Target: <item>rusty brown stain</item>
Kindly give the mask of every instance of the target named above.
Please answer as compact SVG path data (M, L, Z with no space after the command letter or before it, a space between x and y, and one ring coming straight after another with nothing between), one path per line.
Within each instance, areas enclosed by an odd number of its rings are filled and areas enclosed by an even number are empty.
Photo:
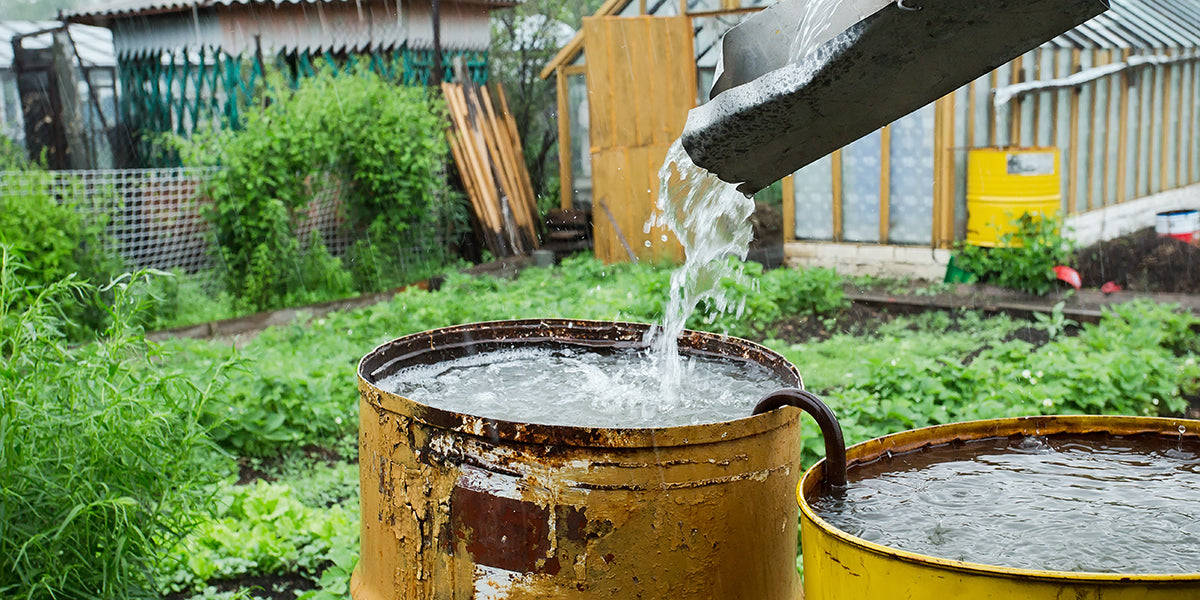
M565 535L566 539L573 541L581 542L586 540L586 536L588 523L585 513L586 509L572 506L559 506L557 511L560 522L564 523L566 527Z
M477 564L519 572L557 574L560 568L557 557L551 556L550 533L550 511L531 502L501 497L490 493L455 487L451 499L451 527L458 540L465 542L465 547Z

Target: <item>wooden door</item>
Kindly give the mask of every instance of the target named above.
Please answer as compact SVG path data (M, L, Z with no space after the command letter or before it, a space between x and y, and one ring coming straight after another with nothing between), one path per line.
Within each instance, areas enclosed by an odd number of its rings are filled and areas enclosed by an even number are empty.
M692 25L689 17L587 17L583 21L587 75L593 183L593 215L596 257L608 263L628 260L630 251L641 260L682 260L682 248L666 231L656 228L645 234L644 227L653 213L659 185L658 173L670 145L678 138L697 97Z

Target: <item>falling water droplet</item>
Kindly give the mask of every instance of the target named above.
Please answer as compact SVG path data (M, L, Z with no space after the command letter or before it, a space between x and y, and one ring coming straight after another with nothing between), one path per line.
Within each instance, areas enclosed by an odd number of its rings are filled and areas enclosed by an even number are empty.
M652 242L648 240L644 242L645 247L649 248L652 246Z
M667 242L668 240L668 236L664 234L664 235L661 236L660 239L662 242Z

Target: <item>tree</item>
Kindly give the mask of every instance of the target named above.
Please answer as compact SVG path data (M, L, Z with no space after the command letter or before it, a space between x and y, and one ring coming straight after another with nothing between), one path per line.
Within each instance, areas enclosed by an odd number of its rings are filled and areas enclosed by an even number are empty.
M603 0L528 0L512 8L492 13L491 74L506 90L524 150L535 194L541 207L557 205L558 179L557 120L556 86L554 79L542 80L538 74L565 43L569 41L580 27L584 16L590 16Z

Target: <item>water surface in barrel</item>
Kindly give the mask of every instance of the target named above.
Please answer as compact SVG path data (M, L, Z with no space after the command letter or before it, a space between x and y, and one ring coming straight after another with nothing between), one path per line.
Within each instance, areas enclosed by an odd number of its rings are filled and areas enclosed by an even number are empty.
M681 379L675 404L662 403L660 384L661 371L652 353L636 350L594 351L565 345L556 347L538 346L498 350L408 368L377 383L379 387L420 403L450 411L517 422L609 428L662 427L721 422L750 416L757 401L765 394L786 385L784 381L768 369L752 362L683 354L680 361Z
M923 555L996 566L1043 570L1135 574L1192 573L1200 571L1200 441L1187 437L1084 435L989 439L898 454L850 469L850 484L844 495L827 495L809 500L814 510L831 525L862 539Z

